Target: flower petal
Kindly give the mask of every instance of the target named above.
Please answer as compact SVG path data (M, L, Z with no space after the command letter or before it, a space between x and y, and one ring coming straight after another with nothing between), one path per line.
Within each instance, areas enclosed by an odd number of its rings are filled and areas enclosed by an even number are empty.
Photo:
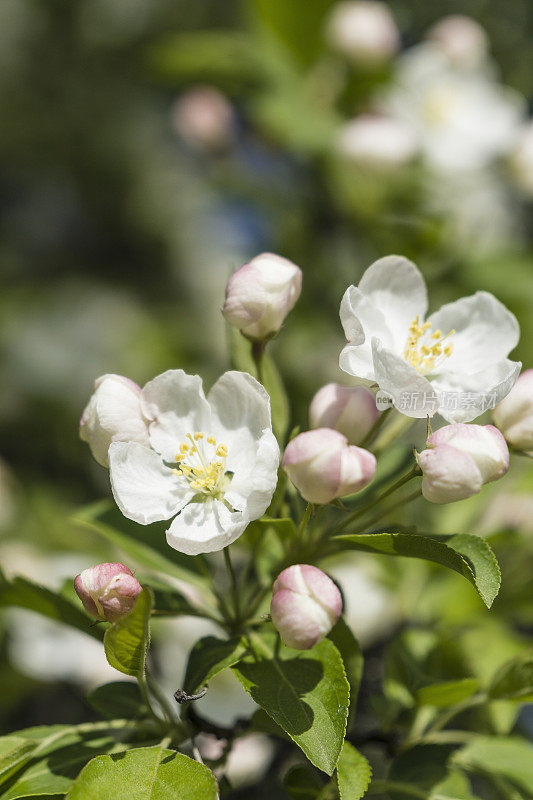
M255 462L258 443L265 430L271 430L270 398L263 386L249 374L236 371L230 371L222 375L212 388L208 395L208 402L211 408L213 433L229 448L226 462L227 470L237 473L241 469L252 470Z
M392 255L380 259L372 264L365 272L359 284L359 289L382 315L393 338L394 349L401 352L405 346L409 325L418 316L422 321L427 311L427 292L424 278L414 263L402 256ZM381 340L385 341L384 336L378 336Z
M207 431L210 426L210 411L203 390L201 377L189 375L179 368L162 373L144 386L141 396L141 406L146 417L151 420L149 431L151 446L167 461L173 461L181 443L185 440L188 434L192 434L196 431Z
M393 346L393 339L383 315L357 287L351 285L346 291L341 302L340 311L340 317L346 337L349 343L344 347L340 355L339 364L342 370L354 376L371 381L375 380L371 346L372 337L377 337L389 348Z
M124 516L141 524L149 524L153 522L168 519L178 512L194 496L186 480L175 475L172 470L164 465L160 456L153 450L135 442L117 442L110 445L109 452L111 485L114 497Z
M453 353L443 362L442 372L478 373L505 358L518 343L520 331L518 323L514 315L490 293L481 291L473 295L445 305L428 319L433 330L439 329L446 335L451 329L455 331L449 342L453 344Z
M249 521L246 515L241 512L232 512L220 501L208 498L205 502L190 502L175 518L166 533L168 544L173 548L188 555L194 555L221 550L239 537L246 527Z
M432 383L435 390L439 397L439 413L447 422L470 422L478 417L487 410L494 408L510 391L517 379L521 368L521 363L504 359L475 374L449 373L436 376Z
M437 404L433 387L429 380L420 374L414 367L399 356L383 347L377 339L372 339L372 345L376 379L381 389L391 397L396 408L408 417L421 418L433 415L437 409Z
M271 501L278 480L279 446L272 431L266 430L258 443L253 466L249 471L240 468L236 470L229 488L225 493L225 499L235 509L245 511L250 520L258 519L267 509Z

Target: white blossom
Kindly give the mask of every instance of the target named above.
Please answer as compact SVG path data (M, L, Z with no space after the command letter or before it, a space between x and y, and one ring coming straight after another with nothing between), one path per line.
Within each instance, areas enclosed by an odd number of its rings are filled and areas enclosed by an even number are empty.
M134 442L115 442L109 449L111 485L116 502L125 516L141 524L174 518L166 533L169 546L190 555L220 550L240 536L250 521L259 518L269 505L277 480L279 448L272 431L269 396L261 385L247 373L227 372L215 384L206 398L203 391L201 379L178 369L165 372L147 384L141 392L141 407L149 423L150 447Z
M406 258L399 256L388 256L377 261L366 270L358 286L349 286L341 302L340 317L348 343L340 354L340 366L345 372L380 387L398 409L408 416L422 418L439 412L449 422L468 422L494 406L506 396L516 381L521 365L506 358L519 341L519 327L516 318L491 294L483 291L447 304L426 319L428 302L425 282L418 268Z
M408 50L398 61L394 83L389 91L385 93L380 103L381 110L409 125L420 144L426 163L435 170L446 172L479 169L508 153L513 146L525 111L525 100L519 93L499 83L488 70L457 69L436 45L428 42Z

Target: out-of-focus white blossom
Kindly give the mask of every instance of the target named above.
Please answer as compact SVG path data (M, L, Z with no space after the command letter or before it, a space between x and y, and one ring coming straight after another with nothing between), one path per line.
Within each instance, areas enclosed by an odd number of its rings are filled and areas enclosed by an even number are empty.
M222 150L229 146L235 137L235 117L233 107L225 95L216 88L209 86L199 86L187 91L177 98L172 107L171 116L172 125L177 134L191 147L199 150L210 151L217 151Z
M374 394L364 387L346 387L336 383L329 383L321 388L312 399L309 411L311 428L332 428L345 435L351 445L359 445L368 434L379 417Z
M516 318L491 294L483 291L445 305L425 321L428 303L425 281L416 266L404 257L388 256L377 261L367 269L358 285L348 287L341 303L340 316L348 343L340 354L340 367L348 374L378 384L381 390L390 396L397 409L408 416L419 418L439 413L450 422L469 422L504 398L515 383L521 364L508 360L507 355L518 344L519 328Z
M519 93L497 82L489 72L455 68L437 46L429 42L411 49L398 59L395 79L391 88L383 96L380 106L384 112L401 120L411 128L420 143L422 153L428 166L439 171L459 171L480 169L508 153L514 145L525 111L525 100Z
M530 121L521 128L517 140L509 158L510 173L514 182L524 195L529 198L533 197L533 122Z
M311 503L326 504L335 499L361 490L372 481L376 468L376 460L373 454L361 448L349 445L347 438L337 431L327 428L317 428L300 434L290 441L285 450L282 465L292 482L298 489L304 499Z
M269 253L263 253L244 265L231 276L227 284L225 301L222 311L227 321L251 339L260 340L270 337L279 331L287 315L293 308L301 293L302 277L301 270L291 262L279 256Z
M427 440L427 449L416 455L417 462L423 473L422 488L423 495L428 501L441 504L458 501L479 493L483 485L502 477L509 469L509 453L503 436L493 425L482 426L478 425L454 424L442 428L433 433Z
M270 611L273 623L279 633L284 644L290 647L303 650L311 648L325 637L338 620L342 612L342 596L336 585L323 571L311 565L298 564L289 567L282 571L274 583Z
M515 448L522 451L533 453L533 368L523 372L508 395L496 407L493 412L493 421L502 432L506 440Z
M463 68L480 67L487 57L489 49L489 43L487 35L483 27L474 19L465 15L451 15L443 18L430 28L427 35L428 39L437 46L453 65Z
M337 142L337 150L342 156L362 166L385 170L399 168L412 160L418 151L418 140L413 127L400 119L383 114L363 114L348 122L341 128Z
M144 445L149 445L148 422L142 412L140 403L141 389L136 383L120 375L108 374L100 377L95 381L95 389L81 417L79 429L80 438L89 444L93 456L97 462L103 466L109 467L108 449L112 441L134 441Z
M331 47L355 63L366 66L377 66L389 60L399 50L400 40L397 25L386 3L379 0L342 0L333 6L327 25L326 35Z

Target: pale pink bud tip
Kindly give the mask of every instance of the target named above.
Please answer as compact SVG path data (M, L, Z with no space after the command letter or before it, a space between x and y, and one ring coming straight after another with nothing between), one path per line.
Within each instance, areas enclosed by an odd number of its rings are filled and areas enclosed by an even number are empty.
M523 372L510 392L496 407L493 412L493 420L503 434L506 440L516 449L527 452L533 451L533 368Z
M304 499L311 503L326 504L336 499L361 490L372 481L376 468L376 459L371 453L361 448L349 445L347 438L337 431L327 428L320 428L297 435L287 446L282 462L283 468Z
M400 47L400 37L396 23L387 5L379 0L344 0L333 5L326 32L327 38L331 46L349 59L361 65L372 66L377 65L391 58Z
M227 321L251 339L260 340L271 337L279 331L287 315L293 308L301 293L302 275L301 271L296 265L284 258L270 253L265 253L258 256L235 272L230 278L227 285L225 302L222 311Z
M336 585L326 574L316 567L308 565L294 565L282 571L274 583L271 610L272 621L285 645L297 649L309 649L322 640L337 622L342 612L342 596Z
M417 462L423 473L422 490L424 497L431 502L440 503L447 503L467 498L479 492L484 484L491 482L503 476L509 468L509 452L504 439L500 432L492 425L483 426L459 423L440 428L427 439L427 449L417 455Z
M347 438L349 443L357 445L365 438L376 422L380 415L375 402L374 393L363 387L345 387L335 383L331 383L322 387L314 396L309 408L310 423L312 428L329 428L337 430Z
M124 616L132 610L142 587L128 567L120 563L113 562L99 564L85 570L74 579L74 588L87 612L95 619L114 622Z

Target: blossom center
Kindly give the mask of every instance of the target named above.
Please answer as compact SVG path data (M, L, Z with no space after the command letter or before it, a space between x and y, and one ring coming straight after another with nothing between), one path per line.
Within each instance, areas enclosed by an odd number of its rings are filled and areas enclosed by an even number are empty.
M178 466L173 471L188 481L190 488L199 493L216 496L222 492L226 477L226 459L228 452L226 445L217 442L214 436L199 431L192 434L188 434L186 439L181 443L179 452L175 457Z
M453 353L453 345L445 341L455 333L453 329L445 335L438 329L431 333L431 324L427 322L421 324L417 315L409 327L409 332L403 356L406 361L414 367L420 373L425 375L432 372L447 358Z

